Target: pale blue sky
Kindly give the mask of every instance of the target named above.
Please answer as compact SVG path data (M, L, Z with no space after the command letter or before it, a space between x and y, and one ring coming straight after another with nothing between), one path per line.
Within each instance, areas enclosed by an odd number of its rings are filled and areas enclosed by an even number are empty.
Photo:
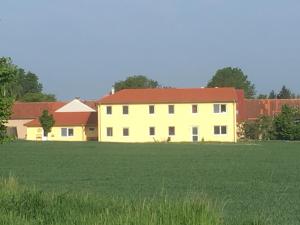
M17 65L38 74L47 92L55 93L59 99L71 99L76 96L91 99L99 98L110 90L112 83L134 74L144 74L166 86L185 87L197 87L204 86L217 69L227 66L240 67L256 85L258 92L268 92L272 89L278 89L284 84L300 94L300 0L253 0L249 1L235 0L46 0L0 0L0 56L11 56Z

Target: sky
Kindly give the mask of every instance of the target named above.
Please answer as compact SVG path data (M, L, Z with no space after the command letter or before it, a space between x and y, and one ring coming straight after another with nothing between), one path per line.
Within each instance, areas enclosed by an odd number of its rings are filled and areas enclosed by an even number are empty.
M253 0L249 1L233 0L43 0L0 0L0 56L11 57L15 64L38 75L44 87L44 92L53 93L61 100L68 100L78 96L84 99L97 99L109 92L115 81L123 80L130 75L145 75L165 86L180 87L204 87L218 69L229 66L241 68L256 86L258 93L268 93L273 89L278 90L285 84L294 91L300 94L300 0Z

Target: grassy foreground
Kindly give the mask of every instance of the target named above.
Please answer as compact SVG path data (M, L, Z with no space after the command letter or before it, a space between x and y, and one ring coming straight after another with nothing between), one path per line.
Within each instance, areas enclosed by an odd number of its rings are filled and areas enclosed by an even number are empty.
M44 225L57 225L61 224L68 225L82 224L89 225L178 225L186 224L189 225L218 225L223 224L220 214L214 204L202 197L189 197L169 200L167 197L163 197L148 199L139 199L137 198L132 200L124 198L102 198L90 195L58 193L49 193L23 187L20 186L14 178L10 177L0 183L0 224L27 225L33 225L37 224Z
M98 201L113 205L112 199L119 199L124 202L141 202L145 199L153 199L153 195L158 197L163 189L167 194L169 202L177 201L181 202L186 199L187 193L195 193L195 197L204 192L208 199L219 202L218 207L222 210L216 210L223 219L225 224L249 224L257 218L278 225L293 225L300 224L300 143L276 142L236 144L112 144L91 142L87 143L53 143L15 142L0 146L0 177L16 176L21 183L29 187L36 186L37 190L42 190L42 196L55 195L61 195L60 193L91 193L91 199L97 199L96 206ZM156 199L155 204L159 205L161 201ZM80 199L86 196L78 194Z

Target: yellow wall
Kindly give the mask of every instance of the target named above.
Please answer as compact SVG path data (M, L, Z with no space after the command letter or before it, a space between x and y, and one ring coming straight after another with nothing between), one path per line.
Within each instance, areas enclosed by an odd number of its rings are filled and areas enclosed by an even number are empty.
M175 136L171 136L171 142L192 142L192 127L198 127L199 135L198 140L218 142L236 142L236 103L226 103L227 107L227 113L214 114L213 107L214 103L204 103L202 104L198 104L198 114L192 114L192 104L175 104L175 114L168 114L168 104L155 104L155 114L149 114L149 105L144 104L134 105L129 105L129 115L123 115L122 105L112 105L112 115L106 115L106 105L99 105L98 107L99 141L106 142L144 142L165 141L169 138L168 130L169 126L175 126ZM214 135L214 125L227 125L227 135ZM106 127L113 127L113 137L108 137L106 133ZM156 136L149 136L149 127L155 127ZM123 135L123 128L129 128L129 136L125 137Z
M53 127L51 131L48 135L48 140L51 141L84 141L92 139L96 139L98 135L98 128L94 126L95 130L93 131L89 131L88 127L80 127L66 126L64 127ZM43 130L41 127L28 127L27 130L27 140L37 141L41 141L42 140ZM70 137L65 137L61 136L61 128L73 128L74 130L74 135Z

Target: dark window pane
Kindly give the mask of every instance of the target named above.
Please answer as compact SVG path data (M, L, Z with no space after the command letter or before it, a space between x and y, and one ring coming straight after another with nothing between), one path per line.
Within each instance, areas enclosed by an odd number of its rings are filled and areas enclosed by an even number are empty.
M111 106L107 106L106 108L107 114L112 114L112 107Z
M149 114L154 114L155 113L155 109L153 105L150 105L149 108Z
M149 130L149 132L150 136L154 136L155 134L155 128L154 127L150 127Z
M219 135L220 133L220 126L215 126L214 129L214 133L215 135Z
M227 105L223 104L221 106L221 110L222 114L224 112L226 112L226 106Z
M129 114L129 110L128 106L123 106L123 114L126 114L124 115Z
M175 127L169 127L169 135L175 135Z
M197 127L193 127L192 132L193 135L198 135L198 128Z
M174 114L174 105L169 105L169 114Z
M197 113L198 111L198 106L196 105L192 105L192 113Z
M227 127L226 126L222 126L221 129L221 134L227 134Z
M193 136L193 142L198 142L198 136Z
M68 131L68 136L74 136L74 129L72 128L71 127Z
M123 131L123 136L129 136L129 129L128 128L124 128Z

